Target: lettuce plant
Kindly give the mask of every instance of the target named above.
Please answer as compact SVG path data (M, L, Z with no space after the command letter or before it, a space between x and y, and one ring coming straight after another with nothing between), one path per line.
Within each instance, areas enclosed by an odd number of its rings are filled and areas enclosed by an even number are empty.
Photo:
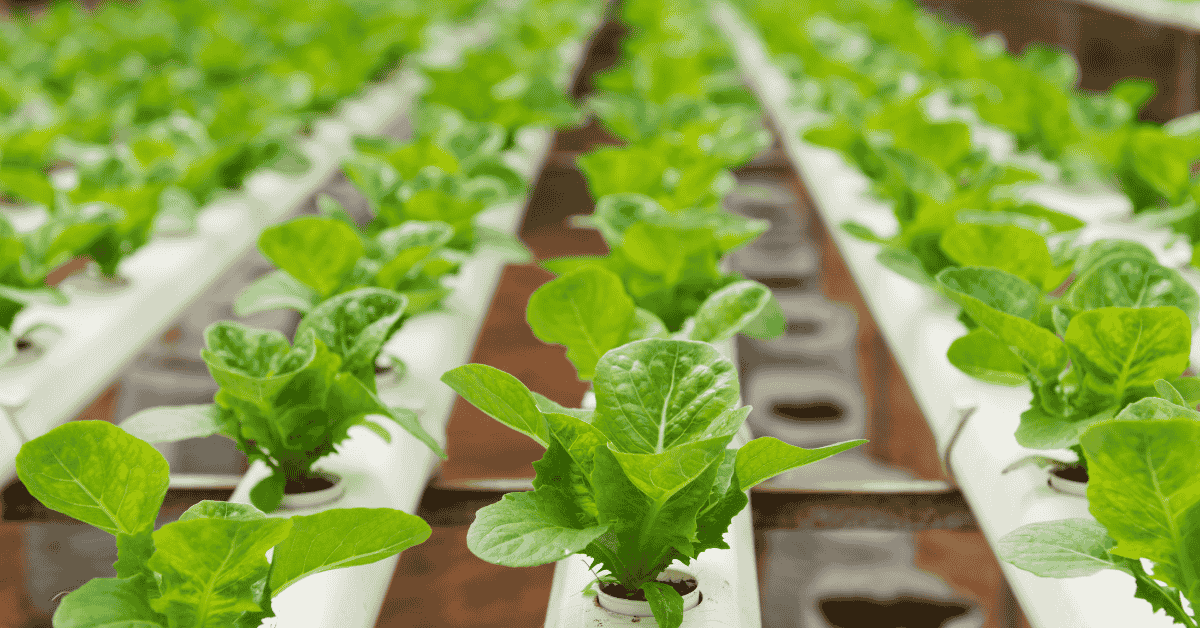
M685 324L714 293L742 279L739 274L721 271L720 260L725 254L743 246L764 232L768 226L765 221L749 219L719 210L675 212L665 210L651 199L638 195L626 194L601 198L594 213L588 219L590 224L600 230L611 251L608 256L585 256L558 258L543 262L544 267L558 274L565 274L586 267L600 267L616 275L638 308L653 314L671 333L680 331ZM781 333L782 327L769 335Z
M1137 244L1104 240L1081 252L1075 280L1057 303L1046 303L1040 288L1006 271L987 267L963 267L943 270L936 278L944 293L962 306L965 320L971 324L972 331L952 344L947 357L962 370L984 380L1013 384L1027 379L1034 393L1032 407L1023 414L1015 437L1022 446L1038 449L1077 448L1079 435L1092 424L1111 419L1130 403L1154 393L1154 383L1160 379L1178 382L1188 363L1193 325L1200 307L1200 298L1176 271L1158 265L1149 251Z
M330 297L364 287L379 287L401 294L407 300L406 316L411 316L436 306L451 290L444 283L445 278L459 269L461 254L445 249L454 236L454 227L439 221L408 221L369 237L362 233L337 202L323 195L318 201L325 215L300 217L264 230L258 240L259 250L279 269L265 275L247 287L235 302L235 311L242 316L269 309L290 308L306 313Z
M1172 399L1146 398L1126 408L1116 419L1092 425L1080 436L1080 443L1089 463L1088 503L1094 519L1071 519L1030 524L1014 530L1001 539L997 551L1003 559L1038 576L1060 578L1088 576L1109 569L1125 572L1135 579L1132 595L1149 603L1154 611L1161 611L1180 625L1195 628L1200 624L1200 488L1200 416L1166 381L1159 386ZM1149 571L1143 566L1146 562L1154 566Z
M676 560L687 564L707 548L729 548L723 538L733 517L748 504L747 490L770 477L863 444L860 439L808 451L765 436L736 449L728 447L751 408L740 407L736 367L707 343L687 340L646 339L611 349L597 362L595 380L596 410L567 410L531 392L513 376L484 365L470 364L449 371L441 379L481 410L546 447L546 454L535 465L534 492L508 494L498 503L481 509L468 533L468 547L483 560L512 567L534 566L557 561L571 554L584 554L596 570L603 570L602 582L617 582L630 591L643 590L660 625L677 628L682 620L682 597L670 587L657 582L655 577Z
M382 417L392 420L444 458L444 452L409 409L387 407L376 395L374 364L382 346L404 310L404 297L378 288L362 288L329 299L308 313L297 330L294 347L278 331L254 329L229 321L217 322L205 331L207 349L201 354L219 388L212 404L150 408L125 420L123 428L152 443L220 434L234 440L251 461L262 460L272 472L252 488L250 495L255 506L269 513L277 508L288 484L314 477L313 465L349 437L350 427L363 426L390 442L389 432L370 417Z
M447 246L469 252L483 239L503 239L500 233L475 225L477 215L492 205L510 198L524 190L524 180L503 162L501 153L497 153L488 159L468 160L465 165L451 150L436 143L433 136L407 143L396 143L382 138L357 140L358 154L343 165L343 171L368 201L375 218L366 229L372 235L411 220L444 222L452 226L455 232ZM450 144L455 138L444 138Z
M334 509L312 515L270 519L253 506L204 500L186 511L177 521L153 529L168 487L168 463L152 446L103 421L81 421L61 426L23 445L15 461L18 475L32 495L48 507L115 535L118 552L115 578L95 578L63 597L52 618L55 628L92 628L99 626L226 628L257 628L263 620L275 616L271 600L293 584L310 575L339 568L376 562L428 539L432 529L418 517L388 508Z

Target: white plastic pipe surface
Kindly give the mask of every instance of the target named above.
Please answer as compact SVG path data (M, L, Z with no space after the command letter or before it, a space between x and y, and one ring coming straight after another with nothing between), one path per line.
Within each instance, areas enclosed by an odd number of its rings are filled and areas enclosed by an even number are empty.
M1045 472L1030 466L1005 475L1000 471L1019 458L1036 452L1018 446L1013 437L1021 412L1027 408L1032 397L1027 387L1012 388L978 382L955 369L944 356L951 342L966 331L956 319L957 309L931 291L898 276L876 261L877 246L858 241L836 228L831 234L892 350L941 448L947 447L958 428L965 409L976 408L961 431L949 458L954 476L992 548L1001 536L1026 523L1089 515L1084 500L1056 493L1047 488ZM842 187L839 183L862 178L834 152L802 143L798 131L812 115L789 109L787 80L769 61L762 44L740 16L724 3L714 6L714 18L731 39L745 76L778 126L789 157L813 194L817 208L831 225L864 212L890 212L876 200L865 197L862 186ZM1131 576L1110 570L1084 579L1042 579L1002 562L1002 568L1031 624L1037 628L1165 628L1173 623L1133 596L1135 584Z

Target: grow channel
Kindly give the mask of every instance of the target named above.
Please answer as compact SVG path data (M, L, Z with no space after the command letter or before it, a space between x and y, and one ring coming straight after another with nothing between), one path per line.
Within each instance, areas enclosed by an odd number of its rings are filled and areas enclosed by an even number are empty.
M1000 546L1000 538L1024 524L1089 516L1087 500L1050 490L1045 471L1029 465L1004 473L1009 464L1040 452L1020 447L1013 438L1021 413L1031 407L1028 387L1013 388L980 382L954 367L946 357L951 344L963 334L957 305L928 288L899 275L876 259L880 247L856 238L837 226L848 220L883 228L891 221L891 207L871 197L865 177L838 154L799 139L819 120L819 115L792 102L792 87L783 72L772 62L758 36L741 14L721 3L713 9L714 18L734 43L745 78L757 93L784 142L788 156L803 179L883 333L917 399L954 476L993 550ZM1133 595L1134 579L1112 570L1081 578L1062 580L1041 578L1003 562L1004 572L1031 623L1039 627L1168 626L1173 622ZM1136 239L1149 245L1163 265L1177 265L1182 261L1164 246L1171 238L1120 219L1120 213L1096 214L1093 209L1104 204L1073 200L1071 192L1041 189L1041 202L1088 222L1083 238L1119 237ZM1199 284L1193 271L1181 271L1192 286Z

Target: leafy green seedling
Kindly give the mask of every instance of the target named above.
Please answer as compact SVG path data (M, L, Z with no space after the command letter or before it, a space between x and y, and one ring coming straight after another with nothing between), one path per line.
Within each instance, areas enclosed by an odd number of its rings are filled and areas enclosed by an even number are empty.
M306 313L326 299L364 287L384 288L404 295L408 301L407 316L433 309L450 291L443 281L460 267L459 254L445 249L454 236L454 228L443 222L408 221L369 237L361 233L337 202L323 196L320 202L326 215L302 217L265 229L259 238L259 250L279 268L263 276L247 287L235 300L235 312L242 316L273 309L287 308Z
M738 274L722 272L719 261L727 253L743 246L765 231L768 225L765 221L748 219L721 211L698 210L675 213L665 210L653 200L641 195L623 194L602 198L590 220L603 235L611 251L608 256L571 257L548 260L542 264L553 272L563 275L585 267L602 267L618 276L627 294L639 308L653 314L671 333L680 331L686 323L714 293L743 279Z
M603 581L620 583L628 590L648 590L651 608L662 626L679 628L683 600L672 588L656 588L656 577L676 559L687 564L706 549L729 547L723 538L734 516L748 504L747 490L770 477L863 444L862 439L807 451L770 437L758 438L739 448L728 447L751 409L738 406L739 392L736 367L705 342L647 338L605 352L595 367L596 410L567 410L535 394L509 374L484 365L470 364L448 371L441 379L482 411L548 448L537 464L533 492L508 494L501 502L481 509L468 534L468 547L483 560L512 567L534 566L557 561L571 554L585 554L596 568L607 571Z
M1200 626L1200 547L1200 445L1200 421L1195 410L1157 399L1134 412L1124 411L1118 420L1100 423L1087 429L1079 440L1089 462L1088 501L1094 519L1072 519L1029 524L1002 537L997 551L1004 560L1041 577L1066 578L1088 576L1109 569L1125 572L1135 579L1132 595L1149 603L1154 611L1162 611L1177 624L1193 628ZM1142 559L1154 564L1153 571L1144 570ZM1192 610L1188 611L1182 600L1188 601Z
M351 426L363 426L390 442L389 431L369 417L389 418L444 458L443 451L411 410L387 407L375 394L374 364L382 346L403 311L404 298L384 290L365 288L334 297L309 313L300 324L293 347L280 332L253 329L227 320L210 326L205 333L207 348L202 355L219 389L212 404L152 408L133 415L121 427L152 443L220 434L234 440L250 460L262 460L273 472L251 489L251 502L268 513L279 507L286 484L312 478L314 464L348 438Z
M588 266L559 277L543 285L531 295L527 311L528 322L537 337L545 342L566 345L568 357L582 380L592 380L596 364L604 353L635 340L670 337L711 342L722 341L741 331L752 332L755 323L761 320L770 328L762 336L774 337L782 332L783 322L782 312L769 289L758 282L743 280L728 284L709 295L674 335L654 313L638 307L627 293L620 277L602 266Z
M168 462L151 446L105 421L84 421L65 424L23 445L15 461L18 475L32 495L48 507L115 535L118 551L115 578L95 578L63 597L52 619L56 628L92 628L98 626L226 628L257 628L264 619L275 616L271 601L289 586L310 575L339 568L376 562L427 540L432 529L418 517L388 508L334 509L312 515L270 519L253 506L212 501L199 502L175 522L153 529L168 486Z

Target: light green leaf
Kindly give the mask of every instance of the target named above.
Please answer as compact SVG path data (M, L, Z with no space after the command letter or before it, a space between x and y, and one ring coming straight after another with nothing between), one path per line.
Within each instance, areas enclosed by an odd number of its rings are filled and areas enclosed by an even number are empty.
M961 266L977 266L997 268L1027 280L1044 291L1051 291L1065 280L1070 271L1070 266L1056 269L1044 238L1029 230L1014 225L1004 224L1000 225L957 223L945 230L941 236L940 245L945 254Z
M730 284L713 293L702 303L694 316L694 324L688 336L690 339L708 342L718 342L730 338L759 315L773 298L770 290L765 286L755 281L746 280Z
M986 329L978 328L955 340L947 350L947 357L952 364L965 373L975 378L986 382L1010 386L1020 386L1028 381L1021 361L997 336Z
M533 331L543 342L561 344L567 346L567 356L575 366L580 380L590 380L594 376L597 361L608 351L623 344L634 326L635 306L633 300L627 295L621 279L613 273L600 267L587 267L555 279L542 286L531 295L527 310L527 319Z
M1064 337L1073 362L1083 373L1083 385L1119 400L1129 388L1153 385L1157 379L1177 377L1187 367L1191 336L1191 326L1185 314L1176 307L1124 308L1109 307L1083 312L1072 318Z
M263 519L267 516L252 505L210 500L204 500L189 508L177 521L189 521L195 519L214 519L247 520Z
M678 628L682 625L683 617L683 597L670 585L659 582L647 582L641 587L649 604L657 624L662 628Z
M146 588L139 578L120 579L114 578L94 578L64 597L54 612L53 625L57 628L166 628L168 621L166 617L154 611L148 602Z
M259 250L277 266L313 289L322 297L329 297L353 269L359 258L363 256L364 249L359 236L352 227L335 218L305 216L265 229L259 239Z
M215 404L201 404L180 406L162 406L146 409L134 414L121 423L120 428L136 437L149 443L172 442L192 438L202 438L218 433L231 438L236 438L236 425L231 425L221 408Z
M849 441L815 449L806 449L789 444L772 437L760 437L749 442L738 450L736 461L735 475L742 491L748 490L759 483L786 471L813 463L866 443L866 440Z
M1116 416L1116 420L1131 421L1142 421L1184 419L1200 420L1200 413L1191 408L1180 406L1166 400L1155 397L1148 397L1128 405Z
M724 448L733 435L729 435L670 448L660 453L639 454L621 452L613 449L612 454L629 480L653 502L662 503L701 474L715 461L724 457Z
M1200 458L1194 454L1200 449L1200 422L1189 418L1157 421L1111 421L1092 427L1079 438L1089 464L1088 509L1118 543L1111 553L1133 559L1148 559L1156 563L1155 577L1182 590L1186 596L1195 599L1200 590L1200 537L1197 531L1196 517L1200 512Z
M499 502L480 509L468 532L467 539L468 547L475 555L488 562L511 567L524 567L540 565L560 560L583 549L608 529L606 525L580 527L569 506L571 500L557 488L544 487L534 492L509 493Z
M249 496L252 504L257 508L266 513L274 512L279 506L283 498L286 479L282 472L273 472L272 474L262 479L251 488Z
M630 343L606 353L597 365L595 384L597 407L592 424L606 435L618 451L633 453L660 453L671 447L703 438L710 424L737 404L739 393L736 366L723 358L710 344L693 341L650 339Z
M431 534L431 527L418 517L397 510L385 508L349 508L329 510L313 515L291 517L292 529L286 540L275 548L272 561L270 584L271 595L277 595L292 584L307 576L329 570L372 563L386 558L425 541Z
M1191 321L1196 321L1200 306L1200 299L1195 290L1176 270L1161 266L1151 259L1128 257L1112 257L1101 263L1092 265L1078 277L1064 296L1065 304L1078 312L1112 306L1119 307L1142 308L1165 306L1179 307Z
M948 296L960 304L971 319L992 333L1020 359L1025 367L1044 381L1054 380L1066 365L1067 349L1054 333L1028 320L1034 314L1041 293L1036 287L1013 275L993 268L964 267L947 269L938 274L937 280Z
M155 552L149 562L150 568L161 575L160 588L163 596L150 601L152 608L168 616L172 627L207 628L227 628L243 613L263 610L255 601L257 591L271 569L264 553L288 537L293 524L289 519L263 518L259 519L197 519L167 524L154 533Z
M151 530L168 487L168 466L166 460L151 446L109 423L101 421L79 421L60 426L24 444L16 457L16 472L31 494L48 507L115 535L119 533L133 535Z
M284 270L275 270L259 278L249 285L239 293L233 305L236 316L244 317L261 312L279 309L293 309L306 314L318 298L314 291Z
M318 339L342 359L342 369L351 373L366 385L369 390L375 390L375 361L393 329L405 311L407 300L404 296L390 290L366 287L357 289L329 298L310 311L299 324L294 337L301 338L307 330L312 330Z
M532 438L545 448L549 444L549 430L539 408L539 401L527 387L512 375L486 365L478 364L469 364L447 371L440 379L466 400L496 420Z
M1068 578L1089 576L1105 569L1125 570L1108 553L1116 543L1109 536L1104 526L1091 519L1076 518L1072 519L1029 524L1010 532L1000 539L996 553L1004 560L1041 577Z

